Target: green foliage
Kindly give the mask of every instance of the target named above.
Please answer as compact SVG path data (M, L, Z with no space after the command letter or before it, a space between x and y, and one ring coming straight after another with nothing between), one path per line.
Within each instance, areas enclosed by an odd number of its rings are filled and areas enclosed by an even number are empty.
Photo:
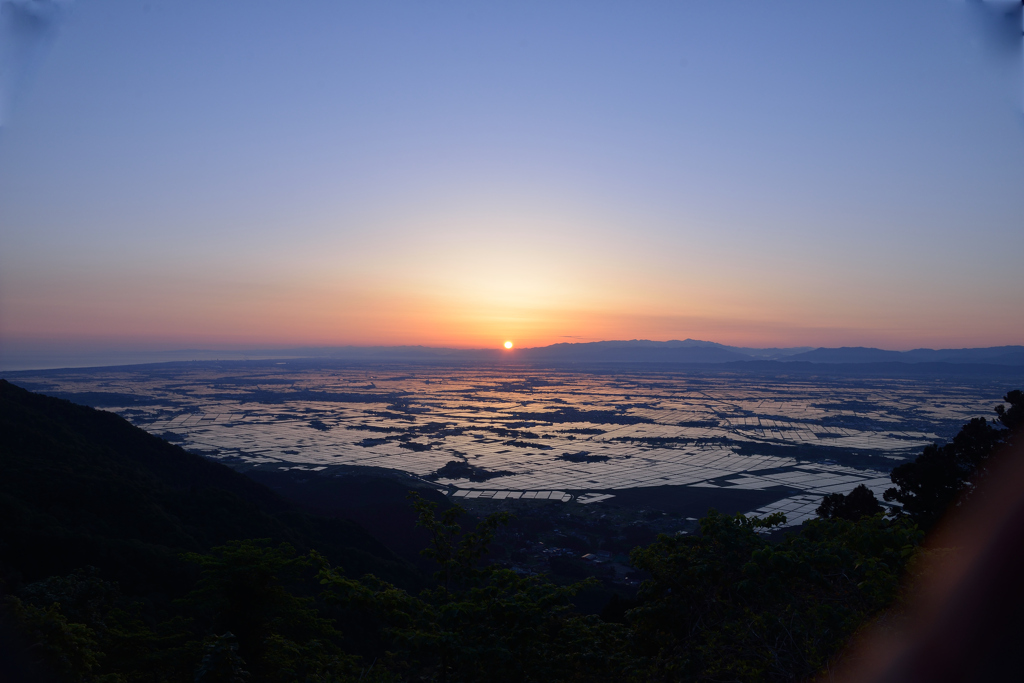
M54 603L44 608L25 603L16 597L8 597L7 606L20 628L21 633L28 641L33 656L39 661L44 663L63 679L71 681L86 681L89 673L98 667L103 654L99 650L95 631L83 624L69 622L61 612L59 603Z
M203 658L195 675L195 683L248 683L251 674L245 670L245 662L238 654L238 645L233 633L227 632L222 635L208 637L203 646Z
M508 523L510 516L507 512L495 513L480 521L472 533L463 533L457 519L465 514L465 509L460 506L453 506L442 512L439 519L436 513L437 504L426 501L416 493L410 492L409 497L418 516L417 525L427 530L430 535L430 545L421 552L440 566L433 576L446 591L457 585L474 585L488 575L488 570L477 566L478 560L486 554L497 528Z
M252 490L216 466L158 444L117 418L0 385L0 423L6 479L0 480L0 539L4 578L19 590L5 604L34 655L68 683L292 683L463 681L793 681L815 676L862 625L893 604L903 572L916 555L923 528L984 475L989 457L1011 435L984 420L971 421L947 446L930 446L917 461L893 471L894 494L908 514L887 520L868 490L823 500L823 518L780 540L773 530L786 519L778 513L763 520L710 512L695 535L660 538L632 552L632 564L647 575L635 602L617 606L609 622L573 611L572 599L595 580L561 586L542 576L523 576L488 563L489 546L509 515L493 514L464 531L462 507L444 510L413 495L412 505L431 544L424 554L437 565L432 586L415 592L390 581L396 565L343 527L292 510L265 490ZM1006 428L1024 421L1024 396L1011 391L998 417ZM128 576L127 597L112 576ZM227 542L229 532L261 539ZM321 539L331 552L313 551ZM357 574L341 571L337 557Z
M101 580L97 568L89 566L78 570L67 576L56 576L25 586L19 593L28 603L43 606L59 603L61 614L74 623L87 623L98 630L107 630L108 615L115 605L123 601L117 583Z
M205 645L204 666L213 671L214 664L206 665L207 657L224 671L229 663L241 672L242 662L251 662L261 673L260 680L275 681L311 680L330 680L352 669L354 658L343 653L337 644L342 634L335 629L332 621L320 616L313 597L294 594L305 584L310 585L324 561L315 551L299 557L288 543L273 547L266 540L254 541L237 541L212 549L211 555L189 554L185 558L203 568L197 586L183 601L208 633L226 632L225 636L212 636Z
M64 577L57 576L23 587L19 592L18 602L24 609L37 614L45 612L54 620L61 620L73 631L86 630L91 641L90 650L95 654L90 681L117 680L148 681L161 679L154 672L175 670L174 663L190 656L195 649L187 647L190 636L181 619L174 619L152 629L144 622L145 606L124 597L116 583L102 580L96 568L87 567ZM64 647L56 636L64 631L50 630L46 640L44 632L36 630L40 652L50 649L51 655L38 657L60 672L65 680L77 680L77 674L54 658L52 650Z
M494 514L481 521L472 533L463 533L457 519L465 512L458 505L436 517L435 505L413 496L420 524L430 532L433 545L424 552L439 563L438 585L415 596L369 576L360 581L345 577L336 569L324 568L320 580L331 599L379 616L389 640L388 666L404 679L445 681L622 680L626 660L624 627L605 623L594 617L582 617L571 612L570 599L589 582L560 587L541 577L522 577L512 571L479 565L496 528L508 520L507 514Z
M314 552L300 554L286 544L239 540L186 558L201 568L194 590L176 604L182 615L148 629L134 616L117 589L88 570L27 586L24 594L42 602L60 597L83 623L70 622L57 601L44 608L17 598L10 604L39 654L68 681L186 681L248 683L372 681L522 681L795 680L815 674L861 625L893 601L902 572L922 534L908 519L887 520L881 515L852 520L819 520L777 543L764 534L785 521L779 513L764 520L711 513L702 521L699 536L661 537L653 545L633 550L633 564L650 575L623 624L574 613L571 598L594 580L568 586L484 564L490 539L507 517L499 514L481 521L471 533L461 530L458 507L439 516L434 506L414 498L420 523L434 539L428 554L438 562L437 584L414 595L372 575L352 578ZM345 629L376 634L353 642L324 613L342 614ZM352 642L377 644L353 653Z
M802 534L790 536L775 545L759 533L783 521L774 515L764 520L724 516L712 511L701 522L701 535L676 538L661 536L656 543L633 551L632 563L652 576L640 587L640 605L628 613L648 680L681 680L786 681L803 679L816 673L866 619L889 604L896 593L902 570L920 534L911 523L885 521L881 515L854 522L842 519L812 521Z

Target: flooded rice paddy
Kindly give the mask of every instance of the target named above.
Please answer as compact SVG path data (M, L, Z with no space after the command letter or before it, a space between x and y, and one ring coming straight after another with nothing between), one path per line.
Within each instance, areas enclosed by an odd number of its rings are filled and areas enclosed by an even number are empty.
M12 373L11 381L24 387L116 412L146 430L237 469L367 467L399 470L430 481L456 499L544 500L597 506L624 490L664 487L683 497L696 488L763 491L775 501L750 512L785 511L791 525L810 517L825 493L846 492L863 483L880 495L890 485L888 471L932 442L949 438L971 417L988 416L1008 388L990 380L974 382L919 379L757 376L738 373L636 372L593 372L494 367L368 366L312 361L169 364L123 368Z

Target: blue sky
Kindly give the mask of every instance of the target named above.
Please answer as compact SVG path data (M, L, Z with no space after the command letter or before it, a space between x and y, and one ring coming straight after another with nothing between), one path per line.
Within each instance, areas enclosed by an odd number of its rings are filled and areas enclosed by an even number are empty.
M69 6L59 33L0 131L0 342L9 349L44 343L146 347L377 343L485 346L511 337L528 346L571 338L704 338L745 345L981 346L1024 342L1022 251L1024 241L1024 145L1019 58L997 62L961 7L936 0L829 2L333 2L81 0Z

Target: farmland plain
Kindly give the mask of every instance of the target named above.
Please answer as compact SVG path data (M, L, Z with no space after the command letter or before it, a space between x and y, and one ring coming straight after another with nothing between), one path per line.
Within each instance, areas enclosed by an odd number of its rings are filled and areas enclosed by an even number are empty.
M314 360L206 362L11 373L10 380L24 387L118 413L141 428L240 470L300 470L341 475L355 468L404 472L467 504L489 501L545 501L588 506L636 500L658 507L699 511L726 499L754 514L785 511L790 526L809 519L825 493L846 492L862 483L880 495L889 485L888 470L918 453L925 444L950 438L966 420L991 413L1009 386L997 379L878 378L636 368L591 370L500 366L376 365Z

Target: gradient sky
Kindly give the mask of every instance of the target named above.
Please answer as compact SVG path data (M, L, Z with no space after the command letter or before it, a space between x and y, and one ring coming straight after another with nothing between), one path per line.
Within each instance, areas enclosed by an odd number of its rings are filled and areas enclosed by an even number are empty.
M1024 141L1019 58L999 61L961 8L944 0L573 2L339 2L332 0L83 0L71 5L59 34L0 131L0 343L9 350L41 345L124 348L228 348L293 345L418 344L470 347L632 338L700 338L743 346L870 345L892 349L1024 344Z

